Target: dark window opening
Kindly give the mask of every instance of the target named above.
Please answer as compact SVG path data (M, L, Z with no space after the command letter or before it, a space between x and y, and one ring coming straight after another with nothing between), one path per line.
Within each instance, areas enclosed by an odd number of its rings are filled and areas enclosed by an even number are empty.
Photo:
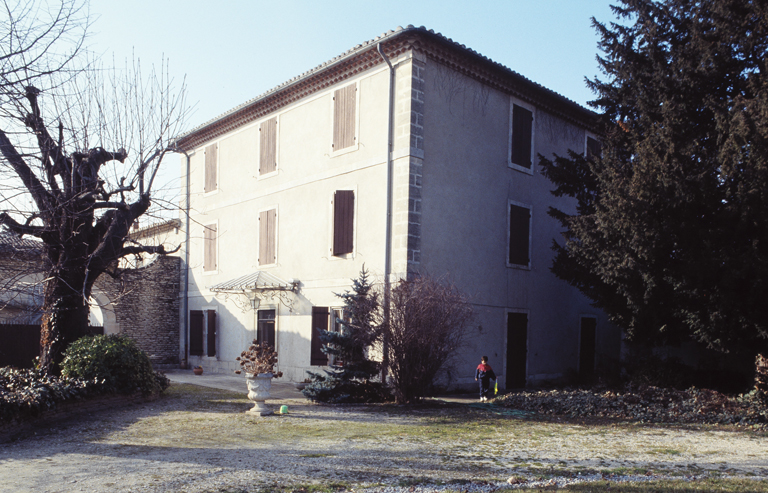
M320 338L320 331L327 331L329 327L329 319L330 311L328 307L312 307L312 318L311 351L310 364L313 366L323 366L328 364L328 359L326 354L322 352L322 342Z
M530 262L529 248L530 242L530 226L531 216L530 209L526 207L510 204L509 215L509 241L508 264L528 266Z
M586 155L587 159L591 159L594 157L600 158L602 154L602 147L601 143L597 140L590 137L587 137Z
M532 165L532 125L533 117L531 111L518 105L513 104L513 119L512 138L511 163L525 168L530 169Z

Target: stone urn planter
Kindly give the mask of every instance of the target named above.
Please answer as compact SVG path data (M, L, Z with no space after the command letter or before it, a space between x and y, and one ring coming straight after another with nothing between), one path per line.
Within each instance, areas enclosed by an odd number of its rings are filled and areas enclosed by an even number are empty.
M202 375L203 373L203 368L199 366L193 368L193 373L196 375Z
M270 397L269 391L271 387L271 381L273 377L282 378L282 372L274 370L277 364L277 353L273 347L268 344L254 340L252 344L236 358L240 366L240 370L235 370L236 374L245 373L248 390L247 398L255 402L254 407L245 412L249 414L259 416L271 415L275 413L263 402Z
M271 397L269 392L273 375L272 373L251 374L247 373L246 376L248 391L247 397L255 403L253 407L245 412L248 414L259 416L272 415L273 411L270 407L266 405L265 401Z

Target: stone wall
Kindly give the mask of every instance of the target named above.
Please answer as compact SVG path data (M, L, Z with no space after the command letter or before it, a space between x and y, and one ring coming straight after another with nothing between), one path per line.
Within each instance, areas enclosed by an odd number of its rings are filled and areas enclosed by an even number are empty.
M107 295L111 302L119 332L132 338L149 356L155 368L177 368L179 364L179 286L181 259L177 257L159 256L151 263L141 268L122 270L118 279L114 279L104 273L95 284Z

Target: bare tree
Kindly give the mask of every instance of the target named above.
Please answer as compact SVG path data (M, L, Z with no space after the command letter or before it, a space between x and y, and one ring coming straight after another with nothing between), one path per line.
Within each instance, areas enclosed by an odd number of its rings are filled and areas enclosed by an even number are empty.
M36 79L46 81L46 91L28 83L29 77L14 76L4 90L8 96L0 108L0 145L2 178L14 178L14 185L0 188L0 225L19 235L30 235L42 240L46 271L41 336L41 365L50 372L57 372L62 353L67 345L86 333L89 309L88 302L94 282L103 273L117 275L116 262L124 256L143 253L167 253L163 246L144 246L127 242L131 224L150 210L156 177L173 139L181 130L185 114L184 83L177 89L167 75L167 66L164 62L160 71L151 70L145 77L138 61L122 69L103 69L95 63L86 63L83 70L52 71ZM29 73L10 69L27 61L27 52L19 54L9 57L7 73ZM43 61L49 51L44 50L37 60L41 66L53 67ZM15 91L24 98L12 97Z
M41 82L49 83L61 79L63 74L79 72L80 67L71 63L82 53L89 24L89 17L86 3L81 0L64 0L49 2L34 0L19 0L13 1L3 0L0 4L0 99L0 104L4 105L10 100L16 99L20 96L19 89L31 84L36 84L42 89ZM48 77L55 74L59 75L55 80Z
M385 355L396 401L402 404L416 402L427 393L439 371L450 371L449 365L454 355L463 344L468 326L473 316L473 311L466 296L446 280L422 276L409 281L401 280L392 289L390 297L390 322L382 328L387 342Z

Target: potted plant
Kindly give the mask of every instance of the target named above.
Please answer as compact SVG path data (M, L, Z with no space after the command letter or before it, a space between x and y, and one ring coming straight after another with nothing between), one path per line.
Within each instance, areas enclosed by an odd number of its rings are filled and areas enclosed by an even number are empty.
M240 365L240 369L234 372L238 374L245 373L249 392L247 397L255 402L254 407L245 412L249 414L261 416L273 414L272 410L265 404L265 400L270 398L269 391L271 387L271 380L274 376L278 378L282 376L282 372L274 371L277 364L277 351L266 343L258 343L255 339L247 350L243 351L240 356L236 358Z
M193 373L196 375L201 375L203 374L203 370L202 366L194 366L193 369Z

